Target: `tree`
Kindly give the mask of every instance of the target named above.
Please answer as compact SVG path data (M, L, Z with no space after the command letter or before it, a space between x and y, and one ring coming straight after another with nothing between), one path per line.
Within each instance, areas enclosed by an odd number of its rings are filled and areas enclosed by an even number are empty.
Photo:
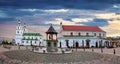
M5 44L9 44L7 40L6 39Z
M5 44L5 41L3 39L2 44Z
M4 40L3 39L2 44L9 44L7 40L6 41Z

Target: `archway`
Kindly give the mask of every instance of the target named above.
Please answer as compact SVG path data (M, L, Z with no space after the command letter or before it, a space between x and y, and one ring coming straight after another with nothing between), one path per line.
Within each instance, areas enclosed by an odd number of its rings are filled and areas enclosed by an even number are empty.
M98 48L98 42L96 42L96 48Z
M88 38L86 41L86 47L89 48L90 44L90 40Z
M69 40L66 40L66 45L68 49L69 47Z
M59 45L60 45L60 49L62 46L61 41Z
M79 43L77 41L75 44L76 49L77 48L79 48Z

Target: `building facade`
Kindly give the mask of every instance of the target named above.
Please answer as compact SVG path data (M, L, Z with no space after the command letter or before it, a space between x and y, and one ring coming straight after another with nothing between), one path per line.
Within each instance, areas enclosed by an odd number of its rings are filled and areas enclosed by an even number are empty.
M105 40L106 36L106 32L102 30L102 29L97 26L86 26L72 25L62 25L62 22L60 25L60 33L61 37L59 37L58 41L59 45L57 46L64 47L74 47L72 48L76 47L80 48L81 47L87 47L85 48L94 47L103 47L107 45L105 42L108 42ZM110 46L112 44L109 43L108 45Z
M31 33L27 31L27 28L25 23L23 27L21 24L21 22L18 22L18 26L16 26L16 32L15 43L19 45L30 45L43 46L43 39L41 34L39 33Z

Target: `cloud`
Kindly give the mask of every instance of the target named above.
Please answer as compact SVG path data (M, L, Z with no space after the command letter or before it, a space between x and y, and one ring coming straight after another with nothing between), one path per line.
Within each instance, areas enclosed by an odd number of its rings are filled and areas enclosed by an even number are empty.
M22 17L22 19L24 22L28 22L31 23L31 25L43 25L46 26L47 25L46 22L52 22L52 21L56 21L55 19L57 18L60 18L66 21L75 22L75 20L77 21L76 19L78 18L81 19L85 21L85 19L91 20L90 19L93 16L89 15L89 14L83 15L82 13L88 13L88 11L85 12L85 10L83 11L83 10L76 10L74 11L74 10L69 10L67 12L45 12L44 10L42 10L43 11L43 13L36 13L34 15L31 16L24 16L24 17ZM77 18L75 19L75 18ZM58 10L57 11L58 11ZM81 13L81 14L80 13ZM87 18L86 18L87 17ZM89 17L89 18L88 17ZM84 19L85 18L85 19ZM54 23L53 24L54 24Z
M56 10L43 10L46 12L54 12L52 13L57 12L67 12L69 10L67 9L58 9Z
M115 12L116 14L120 14L120 4L114 4L114 5L107 9L105 10L111 12Z
M119 8L119 5L113 5L114 8Z
M23 16L23 18L27 16L33 16L35 14L39 14L44 12L39 10L25 9L0 9L0 23L3 23L1 24L8 22L9 23L10 22L15 23L13 22L17 21L17 18L20 17L22 18Z
M75 25L75 23L67 20L65 20L61 18L55 18L54 21L50 21L45 23L45 24L49 24L60 25L61 21L63 25Z
M72 18L72 21L75 22L88 22L93 20L93 18Z
M0 24L3 24L9 22L9 23L15 21L17 19L13 18L0 18Z
M95 9L96 10L101 9L105 9L107 7L111 6L113 4L120 3L120 1L118 0L91 0L93 1L89 0L74 0L76 1L72 0L67 1L65 0L50 0L52 1L46 0L9 0L11 1L7 0L0 0L0 8L7 8L22 9L35 9L33 8L38 9Z
M44 26L49 25L45 23L48 22L57 21L54 19L59 18L60 18L64 20L64 21L68 21L73 23L71 24L76 24L82 22L89 22L93 20L94 18L110 20L113 21L111 20L119 19L120 15L116 15L116 14L112 12L108 12L100 10L99 11L95 10L85 10L69 9L59 9L55 10L51 9L49 10L33 9L13 9L15 10L11 9L2 9L1 8L0 13L3 14L3 18L1 14L0 19L1 24L7 23L9 24L10 22L15 24L15 21L17 24L17 18L19 18L20 17L22 21L23 22L27 23L31 25L40 25Z
M105 19L109 21L118 20L120 19L120 15L117 14L112 12L113 13L103 13L99 14L95 14L93 15L97 17L95 18L100 18Z
M108 21L104 19L102 19L98 18L100 19L96 18L91 21L87 22L77 22L77 24L82 24L92 26L107 26L108 25Z
M120 20L113 20L111 23L110 21L108 26L100 27L103 29L107 32L107 36L120 36L120 31L119 26L120 28L120 22L119 24Z

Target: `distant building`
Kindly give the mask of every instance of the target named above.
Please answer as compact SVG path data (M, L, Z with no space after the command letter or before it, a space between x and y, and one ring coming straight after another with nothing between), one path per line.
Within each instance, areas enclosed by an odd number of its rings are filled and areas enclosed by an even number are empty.
M108 37L107 39L111 40L113 47L120 47L120 36L116 36L118 37Z
M13 39L10 41L12 44L16 44L15 41L15 39Z
M106 36L106 32L102 30L102 29L97 26L86 26L72 25L62 25L62 22L60 25L60 33L61 37L58 38L58 43L60 47L62 43L62 47L79 47L77 48L84 47L88 48L91 47L102 47L107 45L105 43L106 39L105 41ZM108 45L110 45L109 43Z
M0 40L0 46L2 44L2 40Z
M39 33L29 33L27 30L27 28L25 22L23 27L21 24L21 22L18 22L18 26L16 26L16 32L15 43L19 45L33 45L42 46L43 44L42 40L43 42L43 38L41 34Z

